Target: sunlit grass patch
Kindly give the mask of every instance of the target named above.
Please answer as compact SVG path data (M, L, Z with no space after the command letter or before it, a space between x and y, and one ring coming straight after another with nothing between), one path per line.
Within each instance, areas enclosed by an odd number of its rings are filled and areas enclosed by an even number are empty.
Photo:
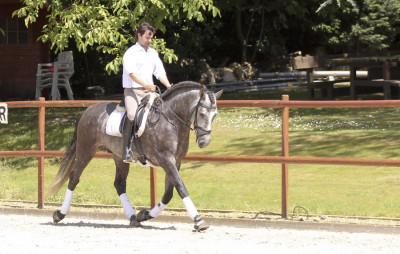
M400 108L367 108L321 109L290 109L289 136L290 156L400 159ZM400 168L309 165L289 165L289 211L298 206L305 207L309 213L324 214L400 217ZM281 164L225 163L195 162L183 161L180 174L197 208L202 209L212 209L281 212ZM281 156L281 110L266 108L219 108L219 113L213 124L211 144L204 149L198 148L195 141L195 134L191 133L189 154ZM119 198L114 188L115 166L112 159L94 159L85 170L74 194L74 203L119 205ZM37 158L0 158L0 199L37 200ZM28 111L13 109L10 124L0 126L1 150L24 150L37 149L37 111ZM76 119L83 109L48 109L46 116L46 150L65 150L73 134ZM132 165L128 179L127 192L134 206L148 206L150 198L149 169ZM45 166L45 186L49 185L55 176L60 162L60 158L47 158ZM157 191L159 201L164 191L164 180L165 174L162 169L157 169ZM66 186L56 194L45 198L47 202L62 202ZM182 201L175 191L174 198L167 207L183 207Z

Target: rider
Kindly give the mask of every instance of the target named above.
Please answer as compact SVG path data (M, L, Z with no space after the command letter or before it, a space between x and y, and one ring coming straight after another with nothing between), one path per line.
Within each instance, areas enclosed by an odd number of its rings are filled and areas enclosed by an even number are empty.
M137 42L126 51L123 57L123 74L122 78L124 91L125 106L127 111L127 118L124 124L122 135L123 137L123 161L126 163L134 162L130 150L132 135L132 129L134 117L139 103L148 93L156 91L156 87L153 82L153 75L164 85L169 89L171 86L166 74L163 64L156 51L149 46L156 31L154 27L146 22L140 24L135 33L135 37Z

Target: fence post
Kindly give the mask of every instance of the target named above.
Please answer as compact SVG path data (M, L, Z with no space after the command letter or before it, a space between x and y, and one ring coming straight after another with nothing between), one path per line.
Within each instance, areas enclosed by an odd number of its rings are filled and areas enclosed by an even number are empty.
M156 202L157 196L157 169L153 167L150 167L150 194L151 208L155 207L157 200Z
M289 107L283 107L282 110L282 156L284 157L288 157L289 155ZM282 217L287 219L288 215L288 170L289 164L283 163L282 164ZM287 95L282 95L282 101L289 101L289 96Z
M42 156L38 158L38 208L42 209L44 206L44 157ZM40 106L39 109L38 130L38 147L40 152L45 151L45 106ZM45 98L44 97L40 97L40 102L44 102Z

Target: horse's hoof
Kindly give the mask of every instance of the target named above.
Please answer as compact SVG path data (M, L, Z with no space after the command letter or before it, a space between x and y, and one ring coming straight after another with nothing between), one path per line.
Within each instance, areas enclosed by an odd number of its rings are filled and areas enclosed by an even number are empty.
M140 222L149 220L153 218L154 217L150 216L149 211L148 211L145 209L142 210L137 214L136 219L137 222Z
M194 229L199 232L206 230L211 226L205 222L200 216L201 215L197 215L194 219L195 225L194 224Z
M61 210L58 210L54 212L53 215L53 222L56 223L60 222L61 220L65 218L65 214L63 214L59 211Z
M135 228L140 227L142 226L140 222L138 222L136 216L134 215L132 215L130 219L130 227L134 227Z

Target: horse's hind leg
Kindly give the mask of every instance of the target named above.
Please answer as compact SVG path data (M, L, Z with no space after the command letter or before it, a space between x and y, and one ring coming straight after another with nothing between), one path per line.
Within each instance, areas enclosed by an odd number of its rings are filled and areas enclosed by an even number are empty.
M130 226L134 227L138 227L142 225L138 222L135 213L135 211L131 204L128 196L126 193L126 180L129 173L129 168L130 164L129 163L125 163L119 158L113 155L114 160L116 165L116 174L114 184L122 205L124 209L125 216L130 220Z
M87 147L80 150L86 152L82 153L77 152L74 170L70 173L68 187L66 191L63 203L60 210L57 210L53 215L53 221L56 223L62 220L66 215L69 212L72 200L74 190L79 182L80 177L82 174L85 168L89 163L93 157L96 151L96 147Z

